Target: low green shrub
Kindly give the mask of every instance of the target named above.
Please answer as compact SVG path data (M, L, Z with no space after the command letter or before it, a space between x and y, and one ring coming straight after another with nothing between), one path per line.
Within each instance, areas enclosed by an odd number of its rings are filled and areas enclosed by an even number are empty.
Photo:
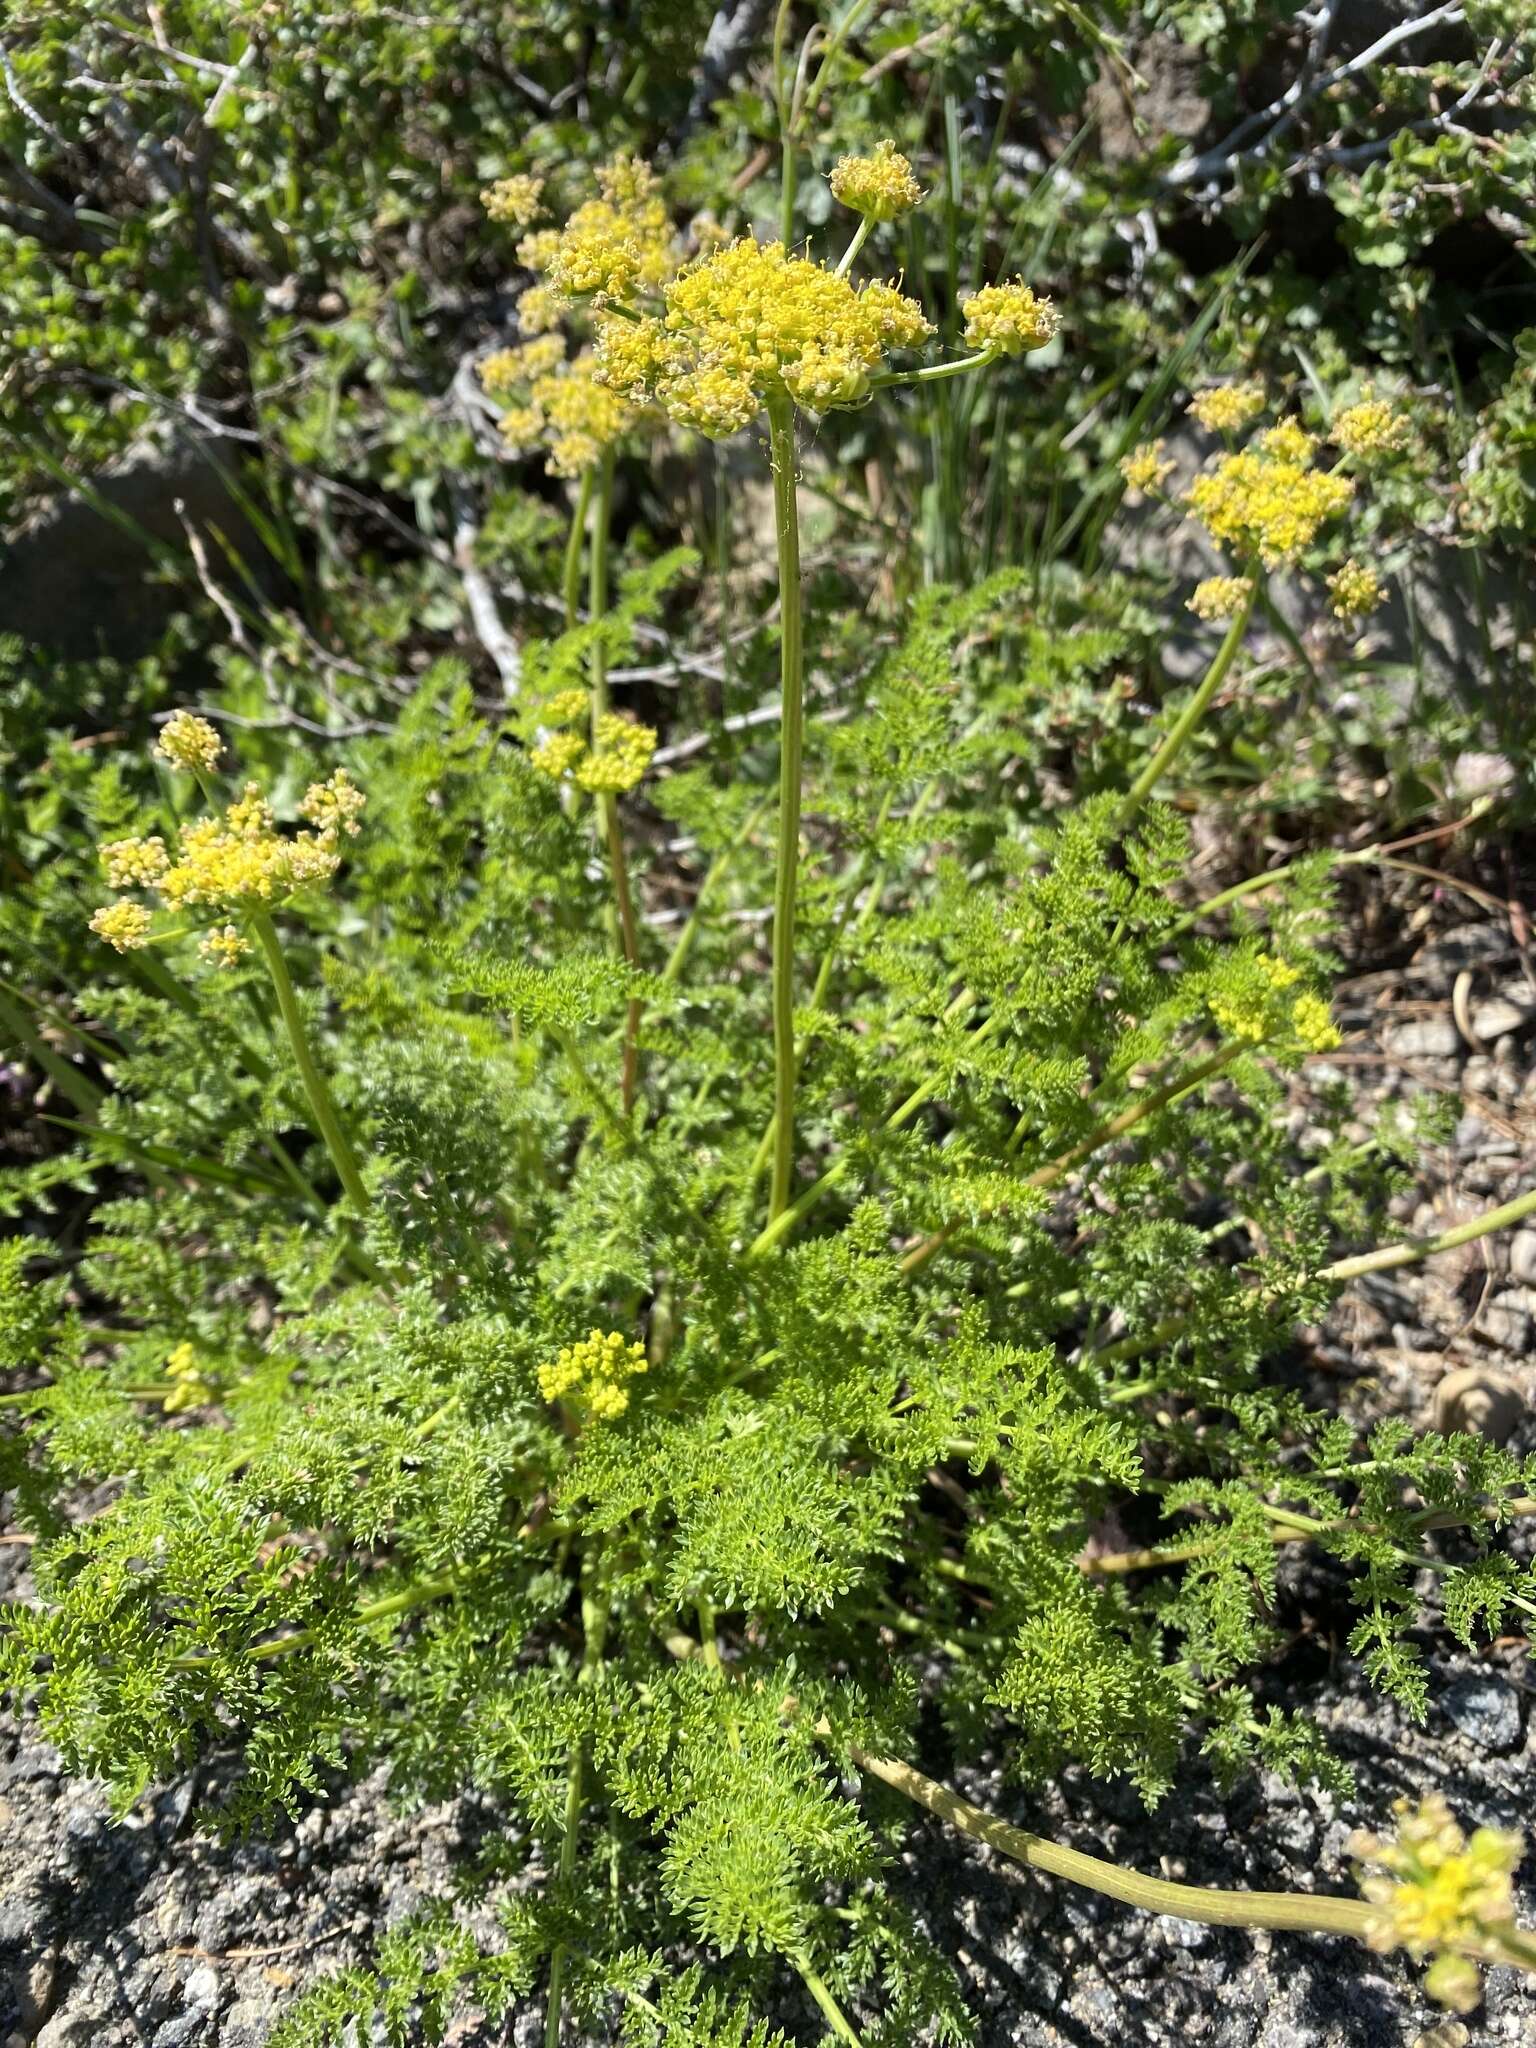
M1358 1852L1375 1870L1361 1898L1201 1892L1066 1850L985 1816L911 1761L1002 1750L1027 1780L1074 1762L1159 1799L1192 1755L1341 1789L1348 1773L1304 1715L1257 1706L1250 1676L1272 1640L1278 1542L1300 1536L1346 1562L1360 1615L1350 1644L1374 1682L1422 1715L1418 1575L1432 1563L1445 1623L1464 1640L1536 1608L1536 1584L1494 1540L1536 1487L1536 1472L1479 1438L1355 1432L1267 1383L1263 1360L1351 1275L1406 1264L1536 1211L1535 1193L1434 1240L1371 1245L1410 1129L1357 1133L1342 1085L1321 1089L1331 1141L1303 1170L1287 1131L1286 1075L1328 1049L1333 856L1323 853L1190 903L1188 820L1158 797L1243 671L1249 620L1275 565L1324 578L1341 613L1370 600L1373 572L1345 549L1402 422L1369 396L1282 418L1240 385L1200 401L1221 445L1183 499L1230 555L1195 609L1225 622L1202 680L1144 736L1121 736L1114 784L1056 804L1037 780L1050 660L1018 663L1032 573L926 590L850 701L806 719L796 462L807 419L890 402L887 391L990 376L1055 336L1057 312L1020 280L985 287L963 307L969 354L927 361L924 309L886 283L853 284L863 225L836 267L746 239L686 261L644 166L624 158L529 254L577 340L499 366L507 436L577 480L559 631L524 648L517 696L493 718L451 660L427 670L392 724L326 757L183 712L162 723L153 761L95 777L108 902L74 1021L13 1003L16 1033L78 1104L82 1144L7 1178L18 1205L90 1188L89 1230L65 1270L19 1239L0 1266L0 1339L16 1388L0 1475L36 1532L36 1603L10 1612L0 1677L77 1769L104 1775L124 1807L208 1745L239 1740L245 1767L214 1818L234 1829L323 1790L329 1770L386 1759L401 1797L482 1786L507 1815L486 1871L502 1938L483 1946L442 1906L298 2007L284 2038L318 2043L377 2013L392 2040L435 2038L459 1995L494 2010L542 1983L553 2045L565 2014L638 2043L769 2042L764 2002L792 1980L839 2041L965 2040L959 1987L886 1881L912 1803L1041 1869L1159 1912L1341 1933L1431 1959L1431 1990L1467 2008L1482 1964L1536 1962L1510 1903L1516 1839L1460 1833L1434 1804ZM654 733L614 709L612 679L690 561L635 558L609 588L614 448L655 414L722 437L766 423L774 496L781 690L777 735L673 773ZM905 194L886 153L838 180L875 217ZM1146 1548L1107 1554L1096 1537L1112 1508L1142 1519ZM1127 482L1153 495L1167 476L1155 445L1126 455ZM1465 1530L1470 1562L1425 1548L1444 1525ZM522 185L492 199L504 216L538 203Z

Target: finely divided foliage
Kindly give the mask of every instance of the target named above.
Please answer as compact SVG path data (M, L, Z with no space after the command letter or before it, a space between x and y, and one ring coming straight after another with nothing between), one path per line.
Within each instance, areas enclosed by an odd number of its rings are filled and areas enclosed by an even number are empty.
M835 622L803 617L795 463L828 412L904 402L931 382L1020 374L1063 323L1022 278L978 288L946 354L919 305L851 259L923 194L889 143L833 176L861 223L840 266L753 236L686 240L646 166L619 158L563 225L534 231L531 324L572 344L486 370L509 446L539 446L576 491L566 585L523 654L519 700L493 716L446 661L346 757L247 781L201 719L166 723L159 782L108 765L89 788L103 853L90 1010L113 1084L52 1184L95 1188L79 1268L0 1255L0 1363L18 1376L0 1475L36 1531L36 1602L8 1614L0 1681L125 1807L207 1745L239 1738L245 1768L212 1819L237 1829L322 1790L330 1771L382 1757L405 1798L479 1785L507 1817L484 1881L501 1933L476 1939L444 1904L298 2006L281 2039L296 2048L378 2019L391 2042L438 2038L460 1998L494 2011L542 1986L552 2043L617 2026L631 2048L776 2048L767 2005L791 1985L838 2040L962 2042L972 2027L953 1975L888 1885L901 1824L904 1758L1000 1754L1028 1782L1074 1761L1159 1799L1194 1755L1341 1789L1349 1774L1305 1718L1257 1706L1250 1676L1272 1643L1278 1535L1304 1534L1347 1563L1368 1673L1419 1715L1427 1682L1412 1636L1430 1525L1462 1526L1461 1562L1436 1558L1439 1615L1463 1641L1536 1609L1536 1582L1496 1547L1536 1474L1480 1438L1354 1433L1272 1387L1263 1362L1333 1295L1337 1247L1372 1236L1400 1137L1350 1138L1342 1101L1323 1157L1300 1172L1286 1124L1286 1074L1336 1043L1327 1003L1334 863L1302 860L1258 903L1190 904L1190 826L1169 794L1236 663L1271 566L1323 574L1352 609L1367 595L1345 547L1396 438L1376 399L1305 423L1243 388L1199 412L1230 443L1179 500L1231 553L1207 675L1099 791L1048 801L1037 718L1060 680L1117 660L1120 630L1086 608L1075 635L1041 616L1027 574L923 591L893 642L837 647ZM766 428L774 476L781 657L778 735L726 768L667 774L652 731L612 709L609 683L696 562L675 552L608 588L615 459L647 417L713 436ZM1462 1842L1434 1812L1359 1850L1375 1869L1364 1901L1301 1900L1316 1924L1431 1958L1447 2003L1476 1997L1476 1965L1533 1961L1511 1917L1508 1838ZM835 718L804 718L804 625L843 657ZM1106 1517L1136 1507L1158 1531L1141 1558L1104 1553ZM524 228L544 201L520 174L490 187L493 216ZM1126 478L1156 500L1167 472L1144 448ZM1198 1913L1179 1887L1148 1880L1142 1903ZM676 922L644 927L635 908L683 894ZM48 1174L5 1192L46 1202Z

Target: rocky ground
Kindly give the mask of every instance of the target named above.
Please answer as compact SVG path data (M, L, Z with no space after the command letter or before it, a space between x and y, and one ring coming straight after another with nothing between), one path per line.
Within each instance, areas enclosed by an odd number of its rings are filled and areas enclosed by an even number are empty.
M2 1725L0 1742L0 2048L259 2048L293 1990L368 1954L379 1931L450 1891L452 1872L494 1819L472 1800L397 1817L377 1778L347 1789L263 1842L223 1848L196 1833L197 1777L162 1790L117 1824L96 1791L61 1779L56 1758L23 1727ZM1536 1981L1494 1972L1483 2008L1463 2022L1436 2016L1411 1970L1338 1940L1221 1931L1145 1916L1006 1864L934 1823L920 1824L903 1858L912 1905L967 1978L982 2018L982 2048L1389 2048L1463 2048L1536 2042ZM1022 1824L1150 1871L1226 1887L1350 1889L1343 1844L1353 1825L1382 1821L1396 1795L1439 1787L1466 1821L1531 1825L1536 1789L1536 1717L1528 1642L1507 1639L1471 1656L1427 1635L1436 1681L1425 1728L1369 1694L1343 1648L1349 1613L1337 1568L1296 1551L1287 1560L1279 1619L1292 1638L1268 1681L1291 1703L1309 1707L1359 1773L1359 1797L1345 1804L1262 1781L1226 1798L1196 1772L1151 1820L1131 1795L1068 1775L1046 1794L1024 1795L982 1772L959 1775L960 1790ZM1419 1190L1400 1204L1404 1228L1437 1229L1529 1185L1536 1166L1536 988L1519 915L1431 889L1419 881L1420 910L1394 931L1390 962L1348 980L1336 1007L1347 1041L1332 1061L1377 1102L1427 1089L1459 1098L1454 1142L1425 1154ZM1536 1232L1524 1231L1354 1286L1291 1362L1313 1399L1339 1401L1364 1421L1386 1412L1491 1430L1520 1450L1536 1450ZM540 2041L542 2012L530 2006L499 2027L467 2015L450 2038L461 2048ZM26 1545L0 1540L0 1599L26 1593ZM787 2000L782 2022L802 2040L816 2038L811 2012ZM1524 1523L1508 1539L1529 1557L1536 1529ZM1304 1087L1294 1110L1303 1147L1310 1121ZM1528 1863L1524 1917L1536 1920L1536 1886Z

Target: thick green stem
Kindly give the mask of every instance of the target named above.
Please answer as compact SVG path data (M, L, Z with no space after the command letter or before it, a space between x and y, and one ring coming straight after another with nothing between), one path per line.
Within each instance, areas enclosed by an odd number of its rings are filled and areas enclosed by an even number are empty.
M835 275L841 277L847 274L872 230L872 222L867 216L860 220L859 225L836 268Z
M1224 681L1241 646L1254 605L1257 583L1253 580L1243 606L1233 618L1205 676L1178 719L1127 792L1117 815L1117 827L1124 832L1140 807L1183 750Z
M614 890L619 949L631 969L640 965L639 934L616 795L606 790L597 794L597 810ZM614 477L614 454L611 448L605 454L598 474L589 573L589 607L594 622L607 611L609 592L609 548ZM621 1099L625 1116L632 1110L638 1080L641 1003L632 998L627 1006L622 1068ZM590 670L592 735L596 747L598 722L609 712L606 651L599 638L592 645ZM584 480L590 495L591 475Z
M359 1212L367 1212L371 1202L355 1155L339 1119L327 1084L314 1058L275 926L268 912L255 912L249 918L275 990L283 1023L310 1107L349 1200Z
M1036 1836L1002 1821L904 1763L891 1758L871 1756L856 1749L851 1752L856 1765L943 1820L1008 1857L1147 1911L1211 1925L1338 1933L1364 1940L1376 1912L1364 1901L1297 1893L1229 1891L1156 1879Z
M590 511L594 482L594 473L588 468L582 472L565 552L562 584L565 628L568 632L577 624L583 544Z
M775 1130L769 1221L777 1219L789 1206L795 1149L794 964L803 741L803 667L801 582L796 485L796 456L793 406L782 390L768 400L781 618L781 742L777 860L772 935L772 1003L775 1076Z

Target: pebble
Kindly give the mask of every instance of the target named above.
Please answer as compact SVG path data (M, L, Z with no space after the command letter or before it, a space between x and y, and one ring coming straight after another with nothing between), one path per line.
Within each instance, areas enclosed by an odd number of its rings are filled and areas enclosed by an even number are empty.
M1464 1367L1448 1373L1435 1388L1432 1411L1434 1428L1443 1433L1465 1432L1480 1435L1499 1445L1508 1441L1527 1410L1520 1388L1509 1378L1486 1367Z
M1473 1034L1483 1042L1491 1042L1520 1029L1530 1021L1532 1013L1529 1007L1501 997L1495 997L1481 1003L1472 1011L1471 1019Z
M1521 1284L1536 1285L1536 1229L1527 1228L1517 1231L1510 1243L1509 1261L1511 1277Z
M1477 1326L1490 1340L1516 1355L1524 1355L1530 1344L1532 1321L1526 1290L1512 1290L1497 1296L1485 1306L1477 1320Z
M222 2003L225 1985L220 1973L213 1965L204 1963L192 1971L186 1979L183 1988L184 1999L189 2008L213 2009Z
M1521 1735L1519 1698L1513 1687L1498 1677L1473 1673L1457 1679L1440 1697L1440 1705L1459 1731L1479 1748L1506 1754L1517 1746Z
M1407 1020L1390 1028L1384 1035L1385 1049L1395 1057L1405 1059L1451 1057L1461 1049L1461 1038L1453 1020L1449 1017L1431 1016Z

